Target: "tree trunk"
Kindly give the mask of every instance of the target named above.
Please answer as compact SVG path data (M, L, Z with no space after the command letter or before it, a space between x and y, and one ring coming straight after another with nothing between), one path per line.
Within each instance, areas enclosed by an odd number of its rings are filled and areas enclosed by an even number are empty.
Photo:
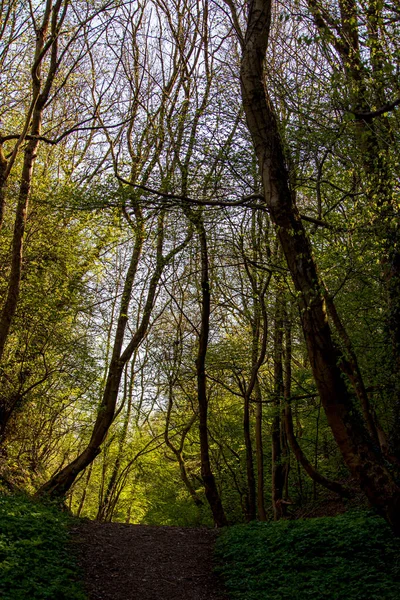
M277 121L271 101L264 86L264 69L271 19L271 0L253 0L249 7L248 25L243 50L241 69L241 85L244 108L249 129L258 159L264 188L265 200L282 247L297 292L302 326L314 377L328 421L343 457L352 474L359 482L369 500L387 520L396 534L400 536L400 489L387 469L380 454L376 452L344 381L338 366L342 356L334 344L327 318L323 294L310 244L299 215L289 183L289 177Z
M347 375L360 402L363 416L369 433L374 443L381 448L384 455L389 459L389 447L387 437L385 433L381 427L376 414L370 403L367 391L360 370L356 353L355 354L351 340L340 318L335 305L326 290L325 297L328 313L334 325L346 348L347 354L339 365L343 371Z
M263 422L262 399L262 395L258 379L258 377L255 384L256 415L255 433L256 447L257 469L257 505L258 517L260 521L266 521L267 519L265 508L264 481L264 464L263 441L262 428Z
M274 515L275 522L286 515L286 506L283 502L283 495L285 479L285 473L281 441L281 401L283 398L283 341L282 294L279 290L276 296L275 319L274 342L274 390L273 397L274 415L272 423L272 500Z
M93 463L91 463L87 472L86 477L84 488L82 494L77 511L76 516L77 517L79 518L82 512L86 500L87 492L92 472Z
M128 432L132 408L133 397L134 373L134 369L137 353L134 353L130 367L130 379L128 385L126 380L128 376L128 364L126 365L124 379L124 403L127 402L127 407L121 432L118 436L118 445L117 454L112 467L111 475L108 481L104 497L101 496L96 520L103 521L110 521L112 517L112 513L110 509L116 483L123 457L125 444Z
M253 451L251 435L250 410L250 397L248 393L245 393L244 398L243 423L243 430L246 452L246 471L247 481L246 520L249 522L255 520L256 516L256 486L254 470Z
M198 233L200 243L201 261L201 322L199 338L198 352L196 361L197 381L197 389L199 412L199 426L200 442L201 464L201 472L205 490L205 494L213 515L215 525L219 527L227 525L227 522L221 500L212 470L209 452L208 425L208 403L206 381L205 363L208 344L210 312L210 298L208 264L208 251L206 234L201 215L197 215L194 223Z
M307 458L298 443L294 433L292 413L290 403L288 402L285 409L285 423L287 436L292 450L297 460L301 465L313 481L321 485L327 489L343 497L350 498L352 495L350 491L338 482L330 480L319 473Z

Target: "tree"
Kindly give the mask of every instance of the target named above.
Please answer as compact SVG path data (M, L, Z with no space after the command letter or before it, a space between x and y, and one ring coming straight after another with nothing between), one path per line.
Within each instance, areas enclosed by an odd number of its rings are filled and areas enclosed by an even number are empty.
M314 376L330 426L347 465L360 484L372 504L384 515L396 534L400 534L399 508L400 504L400 490L381 458L376 452L360 418L356 413L354 402L342 378L338 363L343 359L339 350L334 344L324 305L324 299L309 240L302 224L290 185L283 147L276 116L264 84L264 66L269 37L271 18L271 2L267 0L256 0L250 5L246 33L244 40L241 70L241 85L244 107L263 181L265 200L276 229L298 295L303 330Z
M102 444L114 419L120 384L124 368L144 338L148 329L157 291L158 284L163 271L173 257L183 249L189 241L192 234L190 229L185 239L164 255L165 215L162 211L158 218L157 228L155 241L156 249L155 263L148 287L142 314L135 332L131 337L125 348L123 347L128 319L128 313L134 284L138 269L139 261L143 249L144 233L143 217L140 209L136 206L135 217L135 242L125 280L120 305L117 325L106 383L101 401L88 445L74 460L55 475L37 492L41 495L45 494L56 496L64 496L74 482L78 474L90 464L99 453Z
M28 211L28 206L32 188L34 167L40 142L45 141L51 144L55 144L77 128L77 124L54 139L43 136L43 122L46 112L65 86L71 72L83 58L82 50L78 47L78 54L72 65L64 65L71 46L84 26L103 10L103 6L91 10L83 3L85 18L83 22L74 15L68 20L70 6L68 1L60 0L48 0L41 6L32 7L28 12L21 2L12 2L5 12L2 34L6 39L3 60L8 57L8 75L13 78L18 67L19 55L18 45L21 37L27 36L33 47L33 56L30 61L30 79L29 102L21 122L16 124L20 131L16 134L12 117L4 124L13 131L0 136L0 227L4 218L7 193L6 186L14 170L20 168L19 190L15 210L15 217L7 292L0 316L0 361L2 356L19 300L23 262L23 247ZM16 98L24 96L25 90L12 90ZM63 29L67 22L71 32L66 35ZM22 151L22 165L18 160ZM10 98L4 98L5 102L9 102ZM7 153L6 146L11 148ZM60 84L56 78L62 79Z

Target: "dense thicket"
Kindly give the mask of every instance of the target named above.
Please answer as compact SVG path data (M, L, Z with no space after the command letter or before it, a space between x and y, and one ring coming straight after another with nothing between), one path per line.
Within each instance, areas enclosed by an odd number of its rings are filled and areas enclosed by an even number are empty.
M328 491L346 498L362 491L397 532L399 500L400 347L399 162L399 12L395 2L342 0L254 1L247 7L228 1L219 5L205 0L158 0L142 2L47 1L28 4L16 0L1 3L0 240L0 382L0 474L2 487L65 497L73 512L106 521L186 524L281 518Z

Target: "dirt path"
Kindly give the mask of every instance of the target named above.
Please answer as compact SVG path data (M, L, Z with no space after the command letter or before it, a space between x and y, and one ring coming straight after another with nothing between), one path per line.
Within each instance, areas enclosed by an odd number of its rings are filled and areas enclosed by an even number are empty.
M198 528L160 527L89 522L80 525L73 532L79 551L80 560L85 576L85 583L90 600L228 600L221 590L220 582L212 572L212 551L216 535L216 531Z

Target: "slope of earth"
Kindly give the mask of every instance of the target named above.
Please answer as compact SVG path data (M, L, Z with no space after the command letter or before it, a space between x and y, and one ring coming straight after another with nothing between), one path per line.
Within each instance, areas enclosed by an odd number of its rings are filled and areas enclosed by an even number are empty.
M84 575L84 583L90 600L226 600L217 577L213 574L212 555L217 531L200 528L187 528L160 526L127 525L116 523L83 522L73 529L74 540L78 548L79 561Z

